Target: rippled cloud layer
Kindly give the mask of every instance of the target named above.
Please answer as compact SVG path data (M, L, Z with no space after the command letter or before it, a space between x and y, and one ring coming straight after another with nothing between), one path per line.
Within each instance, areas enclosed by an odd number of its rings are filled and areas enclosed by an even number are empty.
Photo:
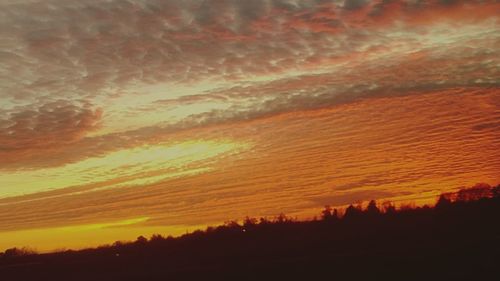
M307 217L323 204L340 205L370 198L424 201L443 190L477 182L498 183L500 124L500 22L498 1L426 0L263 0L248 1L70 0L0 0L0 232L112 222L148 217L141 225L202 225L250 215L273 215L283 212Z

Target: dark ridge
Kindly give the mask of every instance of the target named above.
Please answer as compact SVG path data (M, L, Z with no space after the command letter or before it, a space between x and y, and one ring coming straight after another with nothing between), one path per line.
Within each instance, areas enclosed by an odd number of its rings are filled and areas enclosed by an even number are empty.
M441 195L434 207L395 208L391 203L380 206L372 200L365 209L351 206L341 211L326 206L319 220L307 221L297 221L282 215L272 220L247 218L242 223L230 222L218 227L211 227L175 238L155 235L148 239L141 236L134 242L125 243L121 242L93 249L45 254L37 254L27 249L9 249L0 255L0 280L52 281L147 280L500 280L500 185L493 187L482 183L471 188Z

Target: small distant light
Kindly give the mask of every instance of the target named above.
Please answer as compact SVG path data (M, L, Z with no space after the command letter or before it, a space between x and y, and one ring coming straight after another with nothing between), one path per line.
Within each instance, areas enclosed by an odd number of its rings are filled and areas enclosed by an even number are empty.
M121 255L118 253L116 253L115 256L118 257Z
M241 230L244 232L246 232L246 229Z

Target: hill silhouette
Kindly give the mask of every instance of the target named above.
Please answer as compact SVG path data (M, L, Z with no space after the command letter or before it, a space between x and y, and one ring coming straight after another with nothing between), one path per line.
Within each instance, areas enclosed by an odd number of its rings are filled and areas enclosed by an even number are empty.
M395 208L392 204L377 205L376 201L371 201L366 208L351 206L342 211L325 206L320 219L309 221L297 221L283 215L272 220L247 218L242 223L230 222L218 227L211 227L175 238L155 235L148 239L141 236L134 242L127 243L117 242L112 245L91 249L44 254L36 254L27 249L9 249L0 255L0 280L48 280L52 281L147 280L500 280L500 185L492 187L482 183L471 188L441 195L434 207Z

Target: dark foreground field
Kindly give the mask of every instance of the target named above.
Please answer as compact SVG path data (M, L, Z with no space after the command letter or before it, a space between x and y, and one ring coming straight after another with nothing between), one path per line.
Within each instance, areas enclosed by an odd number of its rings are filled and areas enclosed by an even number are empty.
M52 254L30 255L18 249L10 249L0 256L0 280L54 281L141 280L500 280L500 204L499 187L489 188L482 186L443 196L435 208L420 208L397 210L389 206L379 209L373 204L363 211L350 206L341 220L335 213L326 208L319 221L297 222L282 216L272 221L265 220L257 221L249 219L242 225L234 223L177 238L153 237L149 240L141 237L136 242L74 252L70 251Z

